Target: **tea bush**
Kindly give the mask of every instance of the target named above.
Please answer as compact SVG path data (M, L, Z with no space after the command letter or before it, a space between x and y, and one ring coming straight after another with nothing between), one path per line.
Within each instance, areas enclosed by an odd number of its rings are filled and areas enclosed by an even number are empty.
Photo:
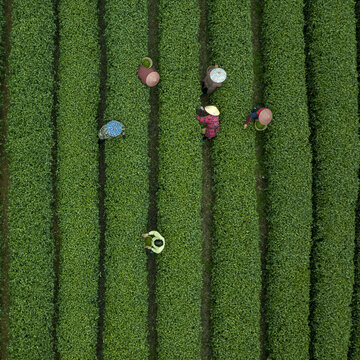
M307 3L307 35L309 59L309 73L311 121L313 128L314 170L314 250L313 254L314 288L312 303L313 309L312 324L314 335L313 358L326 359L330 358L343 359L347 358L351 321L351 305L354 271L355 207L358 190L359 148L358 129L358 88L356 66L356 47L354 1L314 0Z
M7 84L9 92L9 108L6 121L7 127L6 147L9 174L8 237L10 263L9 274L9 331L10 341L7 354L9 359L27 360L49 359L54 358L52 324L54 309L53 301L54 275L53 265L54 257L54 243L51 235L52 217L51 205L52 195L51 164L52 160L53 130L51 114L53 102L53 90L54 86L53 69L54 34L55 30L52 3L47 1L32 1L12 0L12 26L10 35L11 51L9 58L9 70L10 76Z
M267 349L270 357L278 359L297 360L309 358L309 347L310 331L308 322L309 314L310 276L309 268L311 244L312 206L312 159L309 138L310 133L306 91L304 39L303 30L304 26L303 1L284 1L280 4L273 0L266 0L264 4L262 29L264 74L265 91L264 96L265 105L272 110L274 118L265 133L265 161L267 176L267 221L268 227L267 240L265 317L267 324Z
M199 49L198 36L200 15L198 1L188 0L181 2L174 0L159 0L160 57L159 134L158 208L159 232L165 237L166 243L165 249L157 258L157 288L156 292L158 308L157 326L158 342L158 360L181 359L201 359L201 322L200 318L202 278L202 260L201 256L202 240L200 211L201 207L202 171L201 138L200 127L196 118L196 106L200 105L199 97L201 93L198 75Z
M105 121L116 120L122 122L125 127L126 139L120 137L105 141L106 173L105 201L106 213L106 256L105 261L106 283L104 333L104 359L128 359L139 360L148 358L147 327L148 291L144 240L140 234L154 229L146 229L148 209L148 174L149 170L148 147L148 123L150 110L149 101L149 88L142 84L136 75L137 69L143 57L147 56L147 2L143 0L131 0L123 2L112 0L106 0L106 25L107 84Z
M57 186L59 229L61 239L58 301L59 309L57 330L58 348L61 359L96 359L97 329L98 309L97 305L98 291L99 236L98 181L97 113L99 97L99 55L97 6L93 1L59 0L59 35L58 98L57 136L58 144L57 167Z
M356 248L354 261L355 267L355 281L353 297L352 306L352 327L351 346L348 357L349 360L355 360L360 358L360 216L360 201L358 200L356 211L356 224L355 241ZM358 65L360 62L359 40L360 38L360 2L356 2L356 15L357 25L356 29L357 35L357 55ZM359 200L359 193L358 198Z
M228 76L222 86L211 97L211 103L218 106L220 111L220 132L213 141L211 154L213 161L215 190L213 263L212 276L213 307L211 311L211 317L213 329L212 348L215 359L260 359L260 313L261 265L259 242L259 221L256 208L255 157L255 134L253 129L244 130L243 125L248 114L252 110L253 80L253 61L251 37L250 3L225 0L210 0L209 7L210 56L213 64L217 64L225 69Z

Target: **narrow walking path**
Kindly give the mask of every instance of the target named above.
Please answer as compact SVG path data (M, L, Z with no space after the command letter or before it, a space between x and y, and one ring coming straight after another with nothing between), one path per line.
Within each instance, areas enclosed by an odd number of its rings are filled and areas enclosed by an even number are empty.
M0 180L1 230L1 239L2 243L1 252L1 278L0 282L1 296L0 338L0 357L4 360L8 359L9 329L9 260L10 262L8 243L8 196L9 182L8 161L5 148L6 144L7 124L7 116L9 105L9 92L7 86L9 74L9 62L10 46L11 18L12 0L6 1L3 10L5 18L5 23L2 42L5 56L4 63L4 73L1 74L2 78L0 93L2 104L1 111L0 160Z
M104 142L100 142L99 147L99 161L98 165L99 173L99 223L100 231L99 254L99 270L100 274L98 282L98 304L99 310L98 327L97 350L97 356L98 360L102 360L104 358L103 353L103 337L105 306L105 264L105 236L106 226L105 207L104 203L105 199L106 168L105 159L105 146ZM106 107L106 94L107 72L106 40L105 37L105 14L106 0L99 0L98 5L98 20L99 34L100 56L100 99L98 107L98 131L104 125L104 115Z
M266 288L265 284L266 276L266 242L267 234L266 211L266 198L265 194L266 184L266 174L264 160L264 134L257 131L255 145L257 164L255 172L256 180L257 208L259 219L260 239L259 244L261 253L262 275L262 289L260 295L261 306L260 333L261 360L266 360L267 356L265 342L266 344L266 327L264 307ZM261 54L261 25L262 7L261 0L252 0L251 5L252 39L253 48L254 68L253 97L253 107L263 105L263 93L264 89L263 76L263 70Z
M149 197L148 220L147 226L148 231L157 229L157 201L156 197L158 182L158 123L159 101L159 86L150 88L150 95L149 99L151 111L149 116L148 131L148 155L150 160L149 167ZM157 337L156 322L157 314L156 291L156 257L149 255L147 259L147 268L148 274L147 281L149 290L148 305L148 316L147 318L148 324L149 360L155 360L157 357ZM157 14L158 14L158 0L148 0L148 55L153 61L155 68L159 63L159 34Z
M213 221L213 217L212 210L214 202L213 183L213 171L211 161L211 142L205 141L202 146L202 177L203 181L202 186L202 202L201 206L202 226L203 242L202 246L203 268L203 283L201 297L202 301L201 308L202 334L202 350L201 354L202 360L209 360L212 358L211 343L211 322L210 318L211 304L211 280L212 258L212 241L213 235L212 231ZM200 14L199 43L200 43L199 66L199 79L203 78L210 63L210 59L208 45L209 40L208 35L208 9L207 0L199 0ZM201 106L209 105L209 96L201 96ZM199 141L201 137L199 133Z
M52 152L52 166L51 170L52 176L52 195L54 200L52 208L53 214L52 233L54 237L54 251L55 249L54 258L54 303L53 326L53 331L54 341L53 343L54 359L59 360L59 354L57 346L57 330L58 308L59 277L60 251L60 243L59 220L57 214L57 189L56 184L57 178L56 174L57 170L57 114L58 92L57 93L58 80L59 45L59 28L58 5L58 0L54 1L55 28L54 47L54 92L52 113L53 129L53 143L54 141Z

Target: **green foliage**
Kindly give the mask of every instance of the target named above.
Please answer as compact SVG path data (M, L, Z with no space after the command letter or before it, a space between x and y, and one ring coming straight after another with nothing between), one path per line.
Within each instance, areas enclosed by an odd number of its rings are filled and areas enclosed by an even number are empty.
M4 73L5 69L4 68L5 60L5 56L4 37L5 23L4 4L4 0L0 0L0 76L1 82L3 81ZM1 97L3 96L1 93Z
M201 141L200 126L196 118L196 107L199 103L200 90L198 73L199 53L198 34L200 13L197 0L188 0L180 2L176 0L159 0L160 54L160 77L159 140L158 205L159 231L166 239L165 249L157 258L158 269L157 276L157 290L158 316L157 320L158 342L158 360L185 359L201 359L201 323L200 319L202 278L202 260L201 256L202 240L200 211L201 207L202 168L201 163Z
M359 148L358 129L358 97L356 65L356 47L354 5L354 1L328 0L314 0L308 2L307 14L308 18L307 35L308 39L310 98L311 117L314 130L313 144L314 152L314 209L315 213L314 244L314 284L312 325L314 332L313 356L317 359L347 359L351 321L351 311L350 307L353 284L354 268L353 264L355 231L355 206L358 189Z
M212 63L216 63L227 71L228 76L221 88L217 90L211 98L211 103L219 107L221 129L212 146L215 187L214 222L215 228L212 281L213 300L212 319L213 331L212 348L215 359L260 359L260 311L261 269L259 243L259 223L256 209L255 172L256 161L255 156L255 133L253 129L244 130L243 125L252 105L253 62L251 39L250 3L245 1L227 0L211 0L209 4L209 32Z
M4 83L5 67L4 69L5 59L4 36L5 17L4 10L4 1L0 0L0 83ZM3 156L4 152L4 141L5 135L3 130L5 127L3 120L3 116L0 117L0 180L3 175L3 167L5 160ZM0 227L3 223L3 200L4 198L0 192ZM3 227L0 231L0 254L3 254L4 246L4 242L5 238L3 234ZM3 97L4 95L2 91L0 94L0 113L4 114L3 113ZM0 269L3 268L3 255L0 258ZM0 271L0 279L2 279L3 275L1 269ZM2 310L0 307L0 318L2 315ZM1 296L0 297L0 301L2 301ZM4 191L4 189L1 190Z
M352 304L352 329L350 349L348 359L351 360L355 360L360 359L360 198L358 193L358 200L356 212L356 228L355 239L356 243L355 252L355 280L353 297ZM356 3L356 12L357 26L356 30L357 36L357 53L358 67L360 63L360 46L359 42L360 38L360 3L358 0Z
M147 129L150 109L149 104L149 89L141 83L136 74L139 65L143 57L147 55L147 2L143 0L134 0L124 1L106 0L106 7L107 92L107 108L105 114L105 121L116 120L122 122L126 130L126 139L118 138L106 140L106 197L105 201L106 213L106 260L105 264L106 278L105 317L103 341L104 341L104 360L128 359L137 360L148 359L147 328L147 308L148 288L146 280L146 254L144 248L144 240L140 234L154 229L146 229L148 208L148 173L149 169Z
M59 5L60 44L59 49L60 53L58 74L59 78L57 131L58 135L58 170L57 185L59 229L61 240L59 286L59 316L57 332L58 348L61 359L96 359L96 354L98 309L97 302L99 248L98 171L97 110L99 98L99 53L96 3L90 0L81 1L73 0L60 0Z
M275 359L294 360L308 359L310 331L308 323L309 313L310 278L309 265L311 246L312 204L312 180L311 151L309 141L310 134L306 92L304 40L303 32L304 24L303 1L283 0L280 5L276 0L265 0L263 12L263 53L265 92L264 97L266 106L272 110L274 116L273 120L265 132L265 161L267 173L267 212L268 232L267 237L265 317L267 324L267 348L269 355Z
M358 200L356 212L356 239L355 264L355 280L353 297L352 304L352 332L351 341L348 359L351 360L356 360L360 358L360 220L359 216L360 212L360 201Z
M53 144L53 129L51 115L53 100L53 56L54 16L51 1L28 1L12 0L11 53L9 59L10 77L8 83L10 101L7 119L7 131L6 148L9 164L10 183L9 188L8 235L10 259L9 280L10 301L9 326L10 343L8 348L9 359L28 360L50 359L54 357L52 329L54 273L53 269L54 251L53 239L50 233L52 217L51 207L52 195L51 172L51 152Z

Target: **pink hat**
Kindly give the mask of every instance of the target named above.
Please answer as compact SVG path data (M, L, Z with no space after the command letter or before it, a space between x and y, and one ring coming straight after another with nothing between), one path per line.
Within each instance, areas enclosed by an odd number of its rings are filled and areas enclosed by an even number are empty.
M264 108L260 113L258 119L261 124L266 125L267 125L271 122L272 118L272 113L270 109Z
M153 71L146 77L146 85L149 85L147 86L152 87L158 84L160 77L158 73L159 72Z

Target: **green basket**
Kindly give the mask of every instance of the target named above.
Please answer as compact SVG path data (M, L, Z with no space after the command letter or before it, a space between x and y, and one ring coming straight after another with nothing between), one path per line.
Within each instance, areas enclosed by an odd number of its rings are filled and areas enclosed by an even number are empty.
M267 127L267 125L264 125L259 122L260 121L255 121L255 129L258 131L264 131Z
M152 59L148 57L144 57L142 60L142 63L141 63L144 67L149 68L151 68L153 64L153 63Z

